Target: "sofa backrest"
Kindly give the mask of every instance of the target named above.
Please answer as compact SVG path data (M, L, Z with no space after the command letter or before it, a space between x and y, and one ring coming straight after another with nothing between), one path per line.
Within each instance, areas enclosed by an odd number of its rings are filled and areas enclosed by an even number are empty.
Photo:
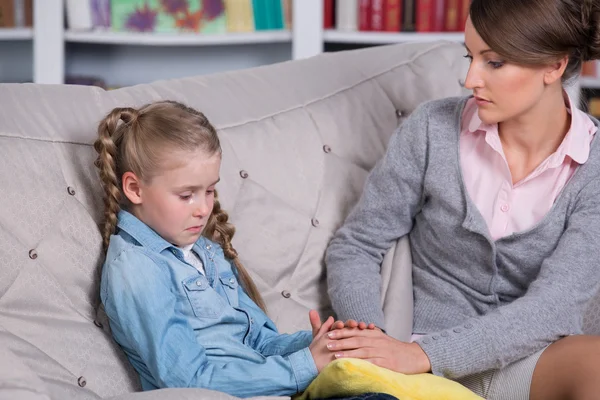
M105 318L99 314L99 274L103 256L98 226L102 213L102 190L93 162L96 156L92 146L99 120L116 106L139 106L159 99L175 99L203 111L218 129L224 151L219 194L237 229L234 244L266 300L272 318L283 332L309 328L307 309L316 308L325 316L331 312L325 286L323 258L327 243L359 197L367 173L383 155L390 135L400 122L424 100L465 94L459 83L466 70L462 45L447 43L391 45L349 52L324 54L313 58L237 72L159 82L111 91L82 86L0 85L0 316L0 330L4 345L20 358L49 388L52 398L85 398L108 397L138 389L137 377L112 339ZM410 333L412 295L404 280L393 279L390 266L386 270L384 297L387 315L398 315L396 331L403 335ZM405 289L392 290L395 284Z

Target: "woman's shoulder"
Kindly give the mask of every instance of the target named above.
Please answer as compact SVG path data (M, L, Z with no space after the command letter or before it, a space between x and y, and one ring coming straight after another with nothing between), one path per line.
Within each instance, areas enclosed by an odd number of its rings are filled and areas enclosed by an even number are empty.
M409 116L408 119L411 123L423 126L441 126L445 128L456 126L456 121L461 118L467 102L472 96L458 96L456 97L448 97L429 100L420 103Z
M447 113L451 114L460 113L466 102L473 96L469 95L470 96L461 96L447 97L427 100L419 104L414 112L427 113L431 115L435 115L441 113Z

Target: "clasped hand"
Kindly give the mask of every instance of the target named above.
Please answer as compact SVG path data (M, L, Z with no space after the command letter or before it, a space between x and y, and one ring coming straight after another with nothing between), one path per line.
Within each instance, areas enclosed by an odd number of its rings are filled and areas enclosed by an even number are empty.
M356 358L365 360L381 367L405 374L414 374L430 372L431 366L428 357L417 343L408 343L397 340L387 335L373 324L351 320L345 321L336 321L330 316L323 324L316 310L311 310L309 314L313 335L313 341L309 347L319 372L330 362L339 358Z

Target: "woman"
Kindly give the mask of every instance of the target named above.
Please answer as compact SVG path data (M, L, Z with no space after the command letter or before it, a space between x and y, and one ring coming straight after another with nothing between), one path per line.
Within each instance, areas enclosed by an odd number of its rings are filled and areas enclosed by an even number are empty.
M582 315L586 304L600 288L600 145L596 139L599 122L576 108L564 91L564 85L578 76L583 62L600 58L600 4L595 0L473 0L465 30L465 43L471 64L464 84L474 96L431 101L419 107L391 138L387 153L368 178L362 198L330 244L326 258L330 298L338 317L349 320L346 326L357 326L353 320L368 321L385 330L380 300L380 264L386 251L402 236L409 234L413 261L414 334L410 344L386 336L381 330L344 329L332 332L331 350L339 357L359 357L406 374L429 372L457 380L487 399L536 399L595 398L600 391L600 338L582 335Z

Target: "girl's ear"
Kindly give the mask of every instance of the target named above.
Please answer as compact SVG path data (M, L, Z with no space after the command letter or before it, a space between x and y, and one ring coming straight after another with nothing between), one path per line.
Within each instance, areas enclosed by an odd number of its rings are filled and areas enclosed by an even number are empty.
M132 204L137 205L142 204L142 189L140 180L133 172L129 171L123 174L122 181L122 189L124 194Z

